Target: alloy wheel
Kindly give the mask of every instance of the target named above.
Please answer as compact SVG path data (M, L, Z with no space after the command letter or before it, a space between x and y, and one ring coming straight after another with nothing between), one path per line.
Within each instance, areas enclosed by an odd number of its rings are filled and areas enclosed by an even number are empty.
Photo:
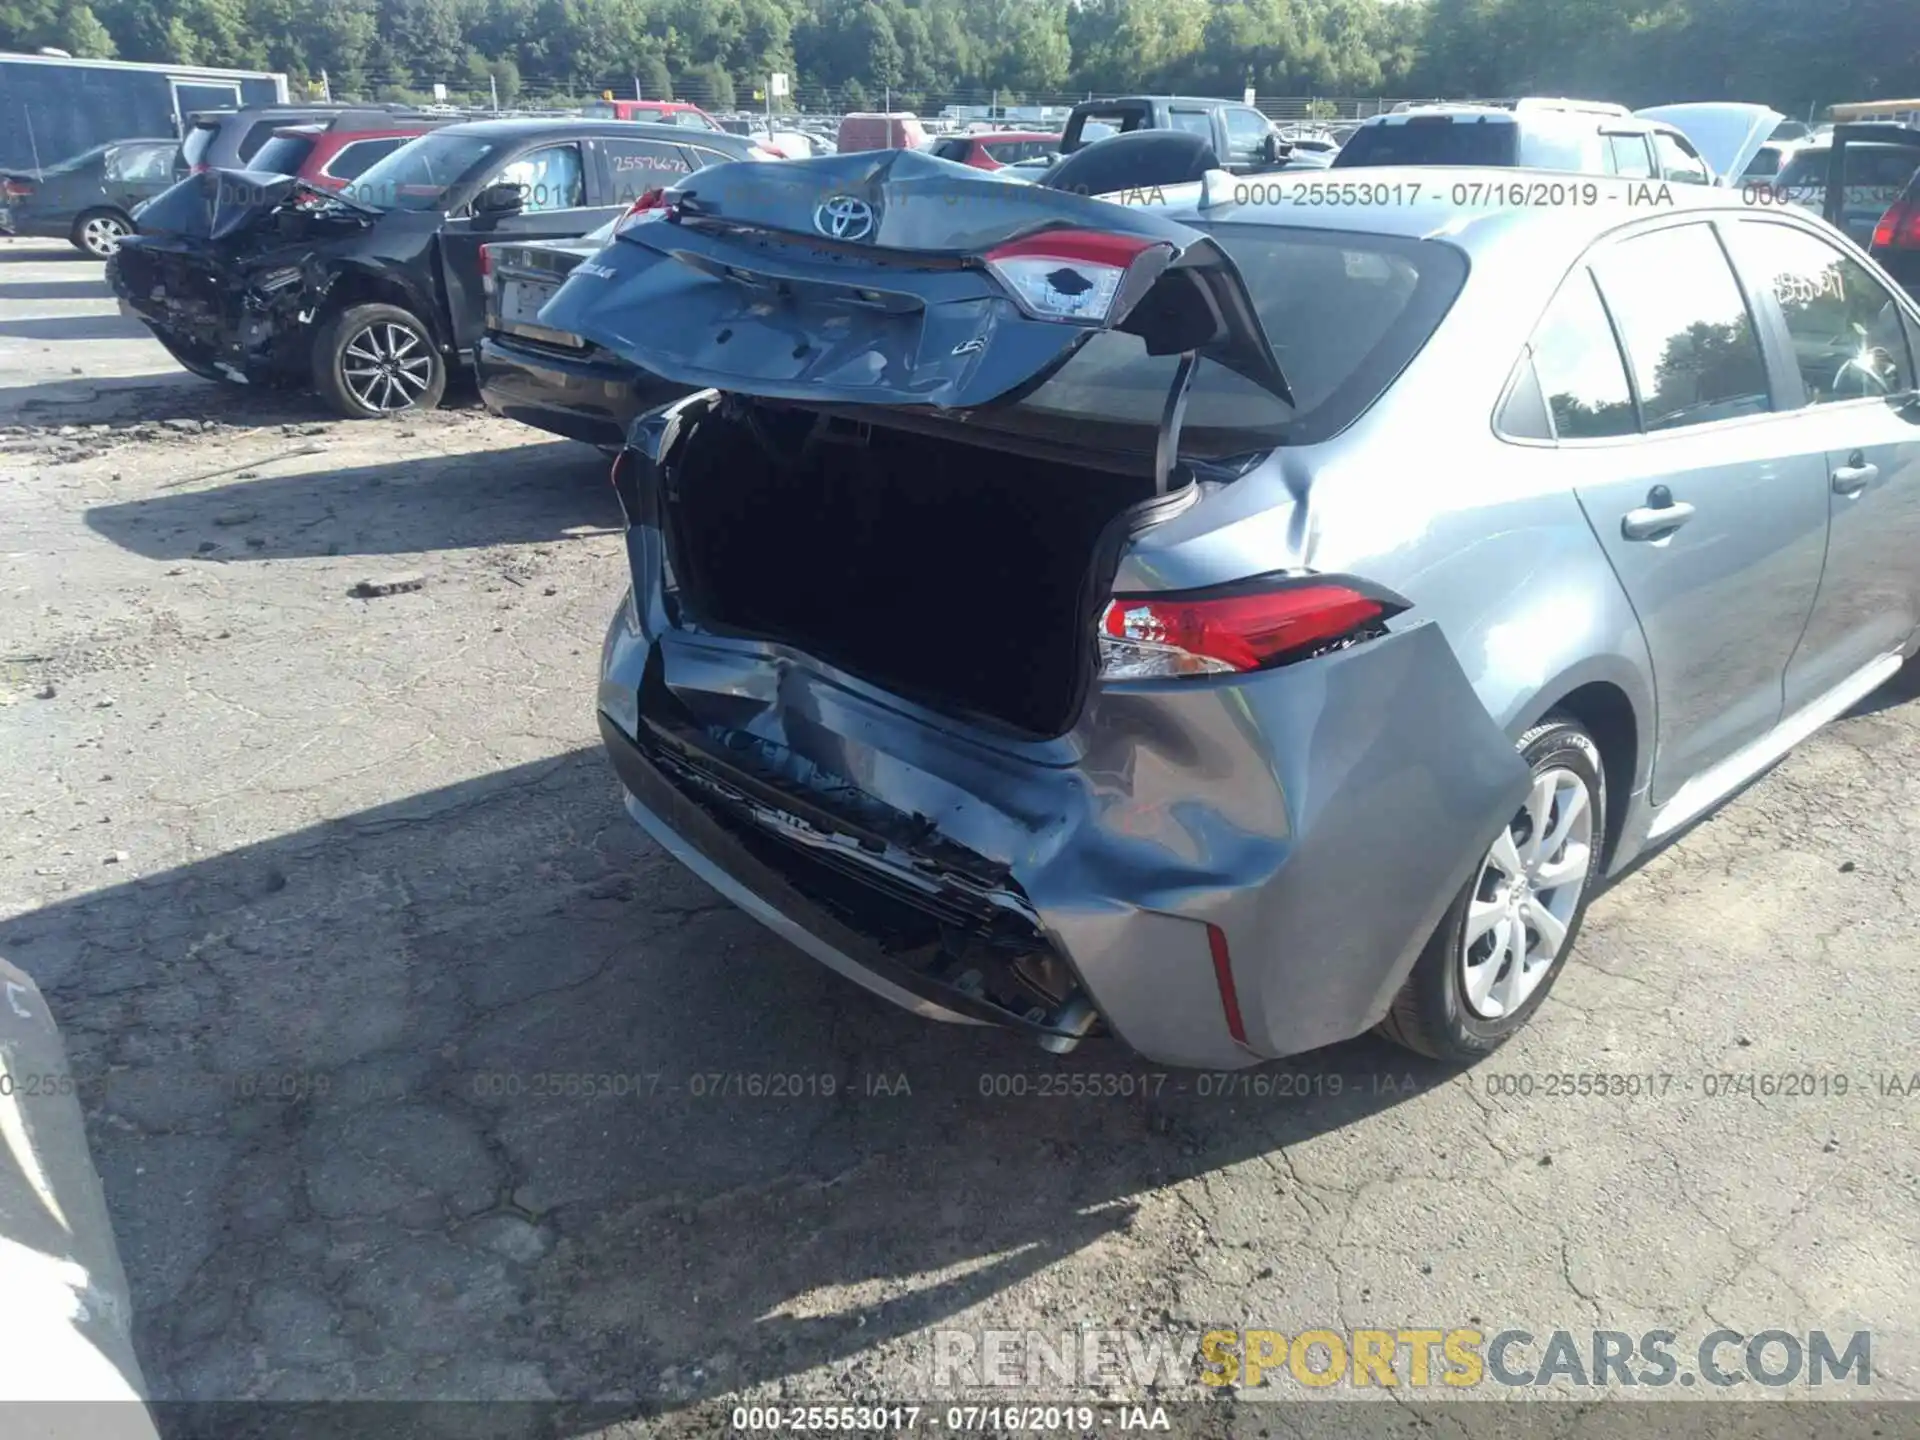
M1488 850L1467 912L1460 956L1460 992L1469 1010L1482 1020L1497 1019L1520 1008L1544 980L1564 946L1587 882L1594 839L1594 805L1589 783L1571 769L1556 766L1536 775L1526 803Z
M127 224L115 216L100 215L89 218L81 227L81 237L84 248L92 255L104 257L114 254L119 247L120 241L130 233Z
M432 381L433 357L426 337L405 324L381 320L357 331L343 348L341 365L344 384L355 400L371 412L389 413L410 408L425 394Z

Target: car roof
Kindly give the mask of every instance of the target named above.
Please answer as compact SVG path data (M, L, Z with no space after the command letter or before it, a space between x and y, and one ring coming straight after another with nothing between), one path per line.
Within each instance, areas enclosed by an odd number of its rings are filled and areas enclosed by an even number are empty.
M1248 108L1241 101L1218 97L1160 94L1143 94L1114 97L1080 102L1074 109L1095 109L1124 105L1150 103L1178 104L1204 107L1234 106L1240 108Z
M746 138L722 132L690 130L686 127L590 117L522 117L459 122L435 128L434 133L471 136L509 142L550 133L565 133L672 140L678 143L707 143L730 140L741 141Z

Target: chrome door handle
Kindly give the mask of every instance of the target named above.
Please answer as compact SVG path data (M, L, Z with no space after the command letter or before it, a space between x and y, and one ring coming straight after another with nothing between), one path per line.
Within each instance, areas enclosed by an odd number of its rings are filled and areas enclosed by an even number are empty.
M1660 538L1678 529L1695 515L1695 506L1685 502L1675 502L1659 507L1647 506L1628 511L1621 521L1622 535L1629 540L1646 540Z
M1866 489L1879 475L1878 465L1867 463L1836 468L1831 474L1831 484L1835 493L1848 496L1855 495Z

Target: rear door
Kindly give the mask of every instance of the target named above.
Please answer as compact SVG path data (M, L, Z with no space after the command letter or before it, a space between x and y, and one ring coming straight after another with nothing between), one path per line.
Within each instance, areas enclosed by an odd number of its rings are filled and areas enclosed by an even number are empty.
M1785 707L1790 714L1902 647L1920 626L1920 406L1916 362L1900 302L1880 278L1826 238L1789 221L1748 216L1726 225L1733 255L1789 359L1798 447L1820 462L1828 478L1829 538L1819 593L1785 679Z
M601 192L615 204L630 205L649 190L677 185L700 167L684 145L656 139L636 138L602 138L593 148L601 167Z
M1648 228L1601 247L1564 285L1535 342L1534 363L1577 496L1638 617L1653 661L1657 695L1657 747L1651 783L1655 803L1664 803L1687 780L1769 730L1781 716L1783 677L1818 588L1827 530L1826 472L1818 456L1794 456L1753 318L1712 225L1699 221Z
M601 180L599 166L585 140L568 138L527 146L496 164L479 183L478 190L502 182L519 186L523 206L518 212L501 215L475 215L470 201L441 226L439 248L455 346L464 351L476 345L485 327L485 298L478 254L483 244L504 240L568 238L593 230L616 213Z

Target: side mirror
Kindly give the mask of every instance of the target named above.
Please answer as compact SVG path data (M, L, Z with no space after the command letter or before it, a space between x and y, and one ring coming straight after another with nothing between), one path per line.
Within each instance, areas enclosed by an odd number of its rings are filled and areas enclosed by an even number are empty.
M522 187L515 182L501 181L487 186L480 191L475 199L473 208L476 215L503 215L520 212L523 207Z

